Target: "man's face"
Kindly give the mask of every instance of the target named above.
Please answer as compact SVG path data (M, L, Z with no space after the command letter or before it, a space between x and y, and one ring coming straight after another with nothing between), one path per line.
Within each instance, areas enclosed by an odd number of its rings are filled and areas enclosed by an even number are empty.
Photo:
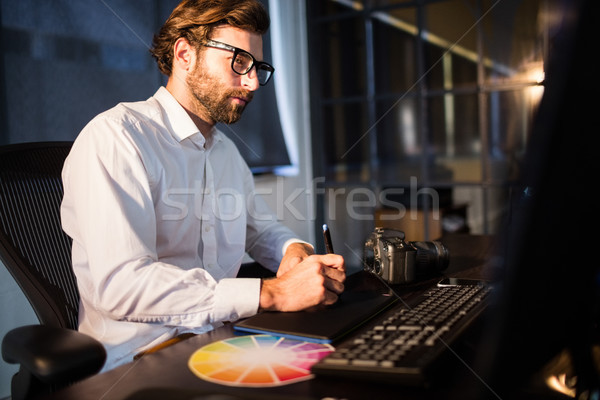
M245 107L252 99L253 93L259 87L255 67L247 75L240 75L234 72L231 67L233 52L207 47L202 47L194 68L186 78L186 82L191 94L196 101L198 109L209 122L215 123L219 122L230 124L237 122L240 118ZM227 26L216 29L212 39L247 51L254 55L258 60L262 60L262 39L260 35Z

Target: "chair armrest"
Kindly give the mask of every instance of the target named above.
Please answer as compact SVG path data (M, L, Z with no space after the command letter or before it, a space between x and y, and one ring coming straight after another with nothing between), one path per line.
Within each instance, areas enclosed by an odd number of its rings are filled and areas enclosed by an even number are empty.
M13 329L6 334L2 341L2 356L5 361L13 364L18 363L23 368L43 382L57 384L76 381L97 373L102 367L106 359L106 351L101 343L90 336L74 330L43 325L29 325Z

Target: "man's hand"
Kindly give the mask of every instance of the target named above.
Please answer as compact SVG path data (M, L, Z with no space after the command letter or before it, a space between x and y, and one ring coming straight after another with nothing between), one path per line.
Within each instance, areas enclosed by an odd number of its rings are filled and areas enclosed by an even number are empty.
M282 275L301 262L307 257L314 254L314 249L311 245L304 243L296 242L298 243L293 243L288 246L277 271L277 277Z
M329 305L335 303L344 289L344 283L346 276L344 261L342 256L334 254L304 256L301 262L294 263L295 259L290 261L290 267L276 278L263 280L260 295L260 309L275 311L299 311L317 305Z

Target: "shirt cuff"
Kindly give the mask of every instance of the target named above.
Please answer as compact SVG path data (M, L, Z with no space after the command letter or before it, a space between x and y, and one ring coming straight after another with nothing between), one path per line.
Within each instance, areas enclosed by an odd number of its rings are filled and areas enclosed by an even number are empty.
M282 248L282 255L285 255L286 251L289 246L290 245L294 243L301 243L306 244L310 246L314 249L314 246L311 244L305 241L299 239L293 238L292 239L288 239L284 244Z
M224 278L218 282L215 292L214 313L214 317L215 321L233 321L254 315L258 312L260 297L261 280L256 278Z

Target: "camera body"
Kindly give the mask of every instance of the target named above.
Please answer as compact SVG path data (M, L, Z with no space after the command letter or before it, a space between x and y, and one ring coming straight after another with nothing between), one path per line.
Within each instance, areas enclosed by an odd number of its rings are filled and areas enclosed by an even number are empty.
M439 273L447 268L449 261L449 251L440 241L425 242L421 241L405 242L405 232L387 228L376 227L366 240L364 247L363 265L365 270L374 273L390 284L406 284Z

